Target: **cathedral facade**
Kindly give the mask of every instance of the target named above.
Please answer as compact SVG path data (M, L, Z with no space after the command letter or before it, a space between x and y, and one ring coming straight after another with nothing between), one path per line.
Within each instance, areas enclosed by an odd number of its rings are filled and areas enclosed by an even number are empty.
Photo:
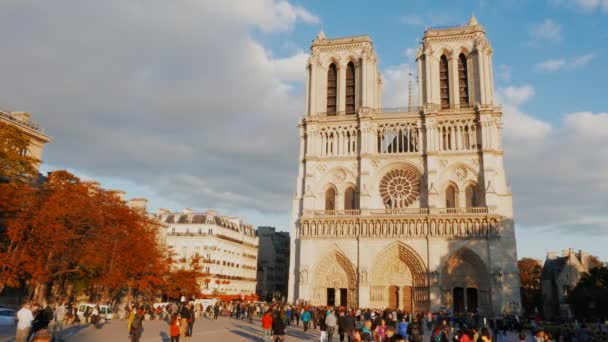
M468 24L459 27L426 29L417 54L418 74L418 105L401 108L381 108L382 80L377 68L377 57L369 36L358 36L330 39L321 32L313 42L307 68L306 101L305 113L299 125L300 141L297 187L293 203L293 224L291 238L289 300L314 304L369 308L399 308L406 311L439 310L493 312L518 311L520 307L519 282L511 196L503 165L501 107L494 103L492 67L492 50L483 28L473 16Z

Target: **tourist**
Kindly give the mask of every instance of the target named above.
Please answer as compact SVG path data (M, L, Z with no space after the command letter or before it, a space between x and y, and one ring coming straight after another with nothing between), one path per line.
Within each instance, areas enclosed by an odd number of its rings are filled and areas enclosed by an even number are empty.
M188 322L191 317L190 316L190 312L186 305L182 305L178 315L179 319L180 317L180 322L181 336L187 337L187 332Z
M356 329L352 331L352 338L349 337L349 340L353 342L363 342L362 337L362 333L361 329Z
M285 340L285 334L286 324L283 320L281 316L281 313L277 310L276 309L272 318L272 328L274 336L274 341L277 342L281 342ZM286 319L286 314L285 317Z
M128 325L129 333L131 340L131 342L139 342L143 331L144 310L145 309L141 308L137 311L134 307L134 312L133 317L130 321Z
M488 329L487 328L483 328L481 331L481 342L492 342L492 340ZM520 338L521 340L521 336L520 334ZM525 336L524 339L525 341Z
M352 313L345 316L345 328L344 328L346 335L350 338L348 339L352 340L353 332L356 326L355 318L354 317L354 313Z
M373 332L372 331L372 323L369 319L364 322L364 326L361 329L359 334L360 336L361 341L368 342L373 342L375 341ZM354 338L354 331L353 333L353 340Z
M304 310L301 317L303 324L304 328L304 332L306 332L307 331L309 327L309 323L312 317L310 310L307 307L306 310Z
M338 321L337 320L339 337L340 342L343 342L346 330L345 331L347 323L346 322L346 317L344 312L342 311L340 311Z
M333 310L329 310L329 311L326 318L325 319L325 323L327 327L327 341L330 342L332 341L333 335L334 334L337 323L337 319Z
M25 303L21 309L17 313L17 321L18 319L16 334L16 342L26 342L32 327L32 322L34 318L33 314L30 308L30 303Z
M443 330L441 326L437 325L434 329L432 335L431 333L431 337L430 342L448 342L448 338L446 334L444 328Z
M386 336L386 328L387 328L385 320L381 320L381 324L376 327L375 331L375 335L377 335L380 341L384 341L384 340Z
M59 341L60 337L63 332L64 322L65 319L67 314L67 310L63 302L59 302L61 303L55 308L54 322L53 329L53 336L55 340Z
M406 316L404 316L398 326L398 333L402 336L407 339L409 338L409 334L410 332L411 326Z
M194 306L192 303L189 307L188 312L189 310L189 319L188 317L187 322L186 334L185 336L189 338L192 337L193 327L195 320L196 315L195 314Z
M170 342L179 342L181 330L179 325L178 316L175 312L171 317L169 325L170 333Z
M317 315L317 324L315 325L318 325L320 329L320 342L327 342L327 330L326 317L324 313L320 311Z
M220 311L220 307L219 303L216 303L214 306L213 312L214 314L213 319L216 320L218 319L218 316Z
M268 309L262 318L262 326L264 333L264 341L272 341L272 321L273 323L272 313L271 309Z
M92 310L91 315L91 323L95 325L95 327L99 328L99 309L99 305L95 305Z

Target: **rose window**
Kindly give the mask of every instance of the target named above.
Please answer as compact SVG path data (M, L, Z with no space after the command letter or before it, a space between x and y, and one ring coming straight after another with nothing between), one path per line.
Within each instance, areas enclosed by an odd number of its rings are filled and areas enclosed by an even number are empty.
M415 169L409 168L390 170L382 179L379 188L383 202L387 208L406 208L418 199L420 192L420 174Z

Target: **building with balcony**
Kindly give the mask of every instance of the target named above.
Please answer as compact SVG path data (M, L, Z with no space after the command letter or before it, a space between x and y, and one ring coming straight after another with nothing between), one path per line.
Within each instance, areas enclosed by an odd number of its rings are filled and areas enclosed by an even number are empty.
M214 211L196 212L187 209L182 212L171 212L160 208L156 216L163 223L167 225L166 234L166 245L173 251L174 267L183 268L189 267L191 261L194 256L199 257L205 276L198 280L203 294L248 295L255 295L258 251L259 242L254 227L244 223L238 218L223 216Z
M299 169L293 206L289 294L289 301L303 301L317 305L337 305L353 307L396 308L411 312L447 308L456 311L500 312L520 309L519 281L511 195L503 165L501 107L494 103L492 67L492 49L482 26L473 17L466 25L446 28L430 28L425 31L416 58L418 66L418 104L409 103L403 108L381 108L381 77L377 69L377 58L369 35L329 39L321 32L312 43L307 69L305 113L299 124Z
M43 155L44 145L51 141L52 139L49 135L45 134L40 126L30 118L32 116L27 112L12 112L0 108L0 122L6 124L16 127L29 138L30 143L27 151L23 151L39 161L36 166L39 167Z
M274 227L263 227L258 227L257 233L259 240L258 261L257 284L256 292L260 298L268 301L277 300L285 300L287 297L287 290L289 275L289 256L290 238L288 232L277 232Z

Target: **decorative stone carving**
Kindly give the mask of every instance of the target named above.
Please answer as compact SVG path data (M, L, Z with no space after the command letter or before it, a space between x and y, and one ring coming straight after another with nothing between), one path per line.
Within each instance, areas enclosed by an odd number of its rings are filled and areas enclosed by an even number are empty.
M462 182L467 178L468 174L468 173L467 169L461 166L453 169L453 172L455 176L458 181Z
M442 159L444 160L440 160L440 163L441 167L445 167L448 163L448 160Z
M391 208L406 208L419 198L420 190L420 183L421 177L417 170L412 167L407 167L400 169L393 170L385 174L380 183L379 188L380 194L386 207Z
M319 173L324 174L326 171L326 166L323 164L318 164L320 165L316 165L318 166L316 167L319 172Z
M334 171L333 178L335 183L338 184L342 183L345 179L346 179L347 175L345 171L341 169Z

